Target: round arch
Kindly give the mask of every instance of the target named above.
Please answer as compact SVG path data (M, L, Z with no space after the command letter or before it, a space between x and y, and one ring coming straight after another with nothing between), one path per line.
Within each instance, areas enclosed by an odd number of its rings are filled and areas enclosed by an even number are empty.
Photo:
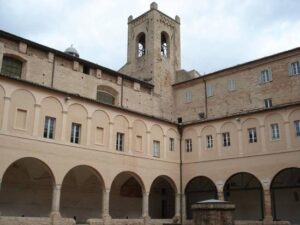
M293 224L297 224L300 223L300 213L299 215L300 207L300 168L294 167L290 167L292 168L287 168L280 171L276 174L272 180L270 188L271 191L272 205L273 220L285 220L289 221Z
M118 174L114 179L111 185L109 203L109 211L112 218L140 218L142 215L142 200L143 192L145 192L145 186L140 176L133 172L129 171L125 171Z
M197 176L190 180L187 184L185 188L186 204L186 215L187 219L192 219L192 216L191 205L197 202L206 200L211 199L217 199L218 197L217 188L214 182L209 178L205 176Z
M162 219L173 218L175 215L175 208L176 196L177 190L175 182L169 177L165 175L162 175L155 178L151 185L149 196L149 216L154 219Z
M37 217L48 217L51 210L52 196L53 185L55 184L55 179L51 170L48 165L39 159L31 157L26 157L17 160L10 164L10 165L6 170L3 176L0 194L0 210L4 216L10 216Z
M233 202L236 205L235 216L237 220L263 220L264 211L263 194L263 188L260 182L253 174L246 172L240 172L235 174L228 178L224 186L223 193L224 191L224 200Z
M63 217L74 218L78 224L78 222L86 222L90 218L100 218L102 210L102 197L105 186L103 179L99 172L91 166L84 165L80 165L70 169L63 179L61 191L61 196L60 211Z

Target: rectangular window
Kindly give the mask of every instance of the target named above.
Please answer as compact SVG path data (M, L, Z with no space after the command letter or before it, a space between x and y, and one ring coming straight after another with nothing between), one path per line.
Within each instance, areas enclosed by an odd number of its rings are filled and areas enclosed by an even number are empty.
M56 120L55 118L46 116L45 119L44 128L44 132L43 137L46 138L50 139L54 139L55 126Z
M206 89L207 97L209 97L213 96L213 86L211 85L207 85Z
M248 131L249 143L256 143L257 141L257 135L256 128L249 128Z
M271 124L272 138L274 140L276 140L280 138L279 127L279 125L277 124Z
M300 137L300 120L298 120L294 121L294 122L296 134L297 137Z
M192 92L191 91L187 91L186 93L185 91L185 103L191 103L192 101Z
M101 127L96 127L95 142L98 144L103 144L104 129Z
M169 138L169 149L170 151L174 151L175 150L174 139L175 138Z
M267 83L272 81L272 73L271 69L264 69L266 70L262 70L260 74L260 83L262 84Z
M208 135L206 136L207 142L207 148L213 148L213 139L212 135Z
M136 136L136 151L142 152L142 136Z
M27 110L19 109L17 109L15 121L15 127L19 129L26 129L27 112Z
M297 62L293 62L289 64L289 74L290 76L295 75L296 75L300 74L300 61L295 61Z
M234 79L229 79L228 82L228 91L232 91L236 90L236 83Z
M230 133L228 132L226 132L222 134L223 136L223 146L226 147L230 146L231 145L230 140Z
M70 138L71 143L79 144L80 142L81 128L81 124L73 123L72 123L71 134L71 140Z
M185 140L186 148L186 152L192 152L192 139L187 139Z
M272 106L272 99L270 98L268 99L264 99L265 108L271 108Z
M158 141L153 141L153 157L158 157L159 159L160 155L160 142Z
M119 151L124 151L124 133L117 132L116 143L116 150Z

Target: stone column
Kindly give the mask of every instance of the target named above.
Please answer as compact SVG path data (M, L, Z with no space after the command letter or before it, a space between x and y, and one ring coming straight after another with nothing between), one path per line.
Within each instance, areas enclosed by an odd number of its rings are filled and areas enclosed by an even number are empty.
M51 216L58 216L56 215L60 216L60 211L59 213L60 207L60 201L61 189L61 185L55 185L53 186L52 201Z
M187 219L186 208L186 199L185 194L182 194L181 198L182 200L182 218L183 216L182 220L185 221Z
M89 145L91 144L91 127L92 117L89 117L88 115L87 120L87 126L86 130L87 128L86 133L87 137L86 138L86 144Z
M1 193L2 179L0 177L0 193ZM1 216L2 214L0 210L0 212L0 225L1 223Z
M2 130L7 130L8 128L9 111L10 110L11 98L9 97L4 97L3 115L2 122Z
M217 187L217 194L218 200L224 201L224 194L223 190L224 186L224 182L221 180L216 183Z
M273 221L272 211L272 207L271 196L269 189L268 190L264 190L264 223L269 223Z
M175 219L178 219L179 221L180 215L180 209L181 203L180 205L181 201L181 194L177 193L179 194L176 194L175 199L176 197L175 202Z
M114 133L113 135L114 129L114 124L113 122L109 122L109 150L112 151L113 149L113 142L114 136L113 138Z
M146 132L147 144L147 154L148 156L152 156L151 151L151 132L149 131Z
M143 203L142 214L143 218L149 218L149 193L147 192L143 192Z
M66 111L62 111L62 128L61 133L62 131L61 136L61 140L64 141L65 141L66 130L67 122L67 116L68 112Z
M129 147L128 152L130 154L132 154L133 144L133 127L128 127L128 135L129 133L128 142L128 149Z
M110 189L104 189L103 192L102 207L102 213L103 219L108 218L110 218L109 211L109 205L110 193Z
M33 132L33 136L37 136L39 135L38 132L39 126L40 114L40 110L41 106L39 104L35 104L34 107L34 121Z
M203 201L199 203L192 205L193 217L193 224L196 225L232 225L234 224L234 220L233 216L235 208L235 205L224 201L216 200L209 200L207 201Z

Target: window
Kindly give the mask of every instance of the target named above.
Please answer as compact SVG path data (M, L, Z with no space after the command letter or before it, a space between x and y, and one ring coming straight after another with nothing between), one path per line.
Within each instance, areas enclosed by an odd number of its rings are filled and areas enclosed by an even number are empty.
M230 146L231 145L230 140L230 133L228 132L226 132L222 134L223 136L223 146L226 147Z
M187 91L186 93L185 91L185 103L191 103L192 101L192 92L191 91Z
M257 141L257 135L256 128L250 128L248 129L249 143L256 143Z
M295 61L297 62L293 62L289 64L289 74L290 76L295 75L296 75L300 74L300 61Z
M27 110L21 109L17 109L15 121L15 127L18 129L26 130L24 129L26 129L27 115Z
M145 35L144 33L140 33L137 38L137 57L141 57L145 55L146 51L146 44Z
M187 139L185 140L186 148L186 152L192 152L192 139Z
M88 75L90 74L90 69L87 65L83 65L83 73L84 73Z
M103 144L104 129L101 127L96 127L95 142L98 144Z
M272 138L274 140L276 140L280 138L279 127L279 125L277 124L271 124Z
M17 78L21 78L22 68L22 62L14 58L6 56L4 56L3 59L1 73L4 75L13 77Z
M71 140L70 138L71 143L79 144L80 142L81 128L81 124L73 123L72 123L71 134Z
M228 82L228 89L229 91L233 91L236 90L236 83L234 79L229 79Z
M119 151L124 151L124 133L117 132L116 145L116 150Z
M271 69L264 69L266 70L262 70L259 77L259 81L261 81L258 83L263 84L269 82L273 81L272 80L272 73Z
M300 120L298 120L294 121L294 122L296 134L297 137L300 137Z
M169 138L169 149L170 151L174 151L175 149L175 144L174 146L175 142L174 144L174 138Z
M268 99L266 99L264 100L265 108L271 108L272 106L272 99L270 98Z
M55 125L56 120L55 118L46 116L45 118L44 131L43 137L46 138L50 139L54 139L54 135Z
M115 97L112 95L106 92L101 91L97 91L97 101L103 103L113 105L115 104Z
M212 135L208 135L206 136L207 142L207 148L213 148L213 139Z
M168 43L168 35L164 32L162 32L161 35L161 56L166 57L168 57L168 50L169 52L168 46L169 48Z
M207 95L207 97L209 97L213 96L213 86L211 85L207 85L206 91Z
M153 157L160 157L160 142L159 141L155 141L154 139L153 144Z

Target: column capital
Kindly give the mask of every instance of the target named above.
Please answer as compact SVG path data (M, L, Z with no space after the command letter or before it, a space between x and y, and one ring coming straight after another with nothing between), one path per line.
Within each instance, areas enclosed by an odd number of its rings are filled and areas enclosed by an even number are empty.
M114 125L114 122L109 122L109 125Z
M64 114L68 114L68 111L64 110L61 112Z
M92 117L91 116L87 116L87 120L92 120Z
M11 97L9 97L5 96L4 99L5 100L10 101L11 99Z
M36 108L40 108L42 106L39 104L34 104L35 109Z

